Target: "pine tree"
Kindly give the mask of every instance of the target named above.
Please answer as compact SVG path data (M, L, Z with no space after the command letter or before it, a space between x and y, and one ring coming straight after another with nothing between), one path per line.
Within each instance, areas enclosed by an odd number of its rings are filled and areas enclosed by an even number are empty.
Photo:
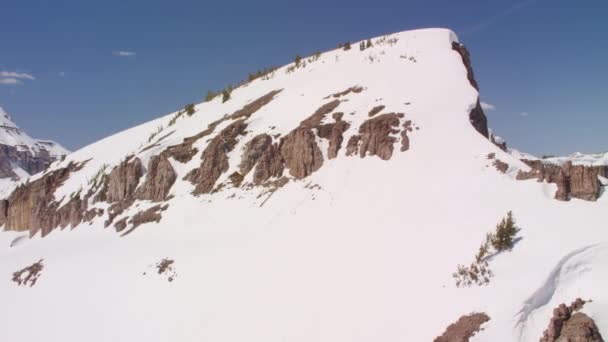
M369 48L373 46L371 40L372 39L368 39L366 43L366 48Z
M364 42L361 42L359 46L360 50L360 51L364 51L366 47Z
M184 109L189 117L195 113L194 104L190 103L192 104L187 104L184 108Z
M319 50L318 49L315 53L314 58L315 56L315 60L318 60L319 59L321 55L321 51Z
M294 60L296 67L299 67L301 62L302 58L298 53L295 57L295 62Z
M211 90L210 89L207 93L206 97L205 98L205 102L209 102L210 101L217 96L217 93Z
M222 91L222 101L223 103L227 101L231 98L230 94L230 90L228 89L226 89Z
M514 244L514 239L519 230L516 225L515 220L511 211L510 210L507 214L506 218L503 218L499 224L497 225L495 234L493 236L491 243L494 248L497 252L501 252L513 248Z
M351 44L350 42L346 42L344 45L344 51L350 50L351 48Z
M512 211L508 211L505 224L505 245L506 249L510 249L513 247L514 243L514 239L519 230L516 225L515 219L513 217Z

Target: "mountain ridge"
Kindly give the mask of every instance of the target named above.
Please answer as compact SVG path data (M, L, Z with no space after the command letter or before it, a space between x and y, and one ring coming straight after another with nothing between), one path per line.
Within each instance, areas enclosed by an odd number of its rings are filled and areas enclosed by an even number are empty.
M472 341L533 341L541 337L557 304L572 302L574 296L593 299L584 308L603 332L608 329L606 297L597 276L605 280L606 234L601 228L607 201L600 184L595 202L567 196L568 203L553 198L560 188L543 168L539 171L491 140L469 57L451 30L426 28L374 38L372 48L329 51L299 67L290 64L234 90L227 102L220 97L194 106L194 112L178 111L94 143L51 165L44 174L34 176L0 204L0 222L10 231L1 233L0 272L9 274L31 264L40 275L30 290L0 282L8 301L0 316L14 327L40 300L48 304L37 309L45 328L7 330L11 338L79 340L121 340L308 341L433 340L461 316L484 311L490 319ZM499 254L490 261L495 275L487 286L458 289L451 276L458 264L470 261L486 233L492 230L507 211L513 211L521 228L521 238L511 251ZM594 181L584 164L585 176L564 175L569 189L580 180ZM541 182L515 180L519 172L529 174ZM524 325L513 322L525 312ZM101 320L113 329L99 329Z

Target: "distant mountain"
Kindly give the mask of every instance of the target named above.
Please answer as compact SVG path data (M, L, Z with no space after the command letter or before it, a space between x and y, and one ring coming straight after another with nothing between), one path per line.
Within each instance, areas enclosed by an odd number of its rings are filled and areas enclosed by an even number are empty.
M0 261L0 341L77 341L368 342L372 341L457 342L600 341L592 336L600 330L608 337L608 197L606 193L608 169L600 156L572 156L566 160L543 160L507 149L506 143L490 133L469 54L450 29L425 29L386 35L299 59L280 68L256 74L233 90L100 140L75 152L26 181L0 202Z
M0 107L0 188L5 188L18 181L24 180L33 175L42 171L49 166L50 163L70 153L69 151L54 141L35 139L31 137L14 123L9 115Z

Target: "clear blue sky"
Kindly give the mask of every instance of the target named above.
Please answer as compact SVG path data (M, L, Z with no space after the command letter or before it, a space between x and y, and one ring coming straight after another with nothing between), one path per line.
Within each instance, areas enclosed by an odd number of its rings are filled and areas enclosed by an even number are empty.
M217 89L243 78L251 71L267 66L289 63L296 53L309 54L318 49L327 50L346 40L355 40L408 29L431 27L447 27L455 30L471 52L483 100L496 108L487 112L492 128L514 147L536 154L608 151L608 1L602 0L507 0L323 1L186 1L124 0L87 1L22 1L3 1L0 23L0 73L0 105L10 112L17 123L35 137L54 139L74 150L103 137L177 109L187 103L200 101L208 89Z

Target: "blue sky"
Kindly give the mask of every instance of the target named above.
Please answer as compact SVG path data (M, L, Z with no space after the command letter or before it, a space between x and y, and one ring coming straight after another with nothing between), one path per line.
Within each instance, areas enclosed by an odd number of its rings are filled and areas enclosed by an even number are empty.
M31 136L57 140L73 150L103 137L177 109L187 103L200 101L208 89L219 89L246 76L248 72L267 66L289 63L297 52L304 55L334 48L339 42L356 40L408 29L428 27L447 27L456 31L470 50L483 101L495 108L487 111L491 127L514 147L537 154L563 154L579 151L608 151L608 0L527 0L501 1L497 0L331 1L306 0L296 3L284 1L164 1L146 0L66 1L6 1L2 5L0 33L0 103Z

